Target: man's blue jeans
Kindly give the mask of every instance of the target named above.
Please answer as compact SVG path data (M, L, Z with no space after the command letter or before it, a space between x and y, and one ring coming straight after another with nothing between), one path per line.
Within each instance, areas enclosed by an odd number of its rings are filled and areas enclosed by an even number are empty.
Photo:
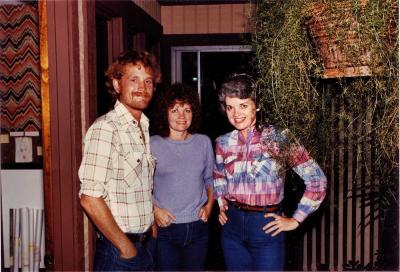
M134 258L125 259L120 257L120 253L116 247L102 235L97 240L96 246L96 250L94 260L94 265L93 270L96 271L152 271L154 268L154 263L153 258L155 247L155 240L151 237L145 242L136 242L135 245L137 250L137 254Z
M172 224L165 228L158 228L157 247L157 265L159 270L177 271L178 270L189 271L204 270L206 256L208 247L209 233L208 224L200 220L195 222L176 224Z
M222 230L221 239L222 247L226 265L228 271L239 271L243 270L250 271L260 270L265 271L282 271L284 267L284 236L283 232L272 238L271 234L266 234L262 229L264 225L275 219L272 218L264 218L264 212L255 212L243 211L229 204L229 208L226 212L228 219L227 223L223 226Z

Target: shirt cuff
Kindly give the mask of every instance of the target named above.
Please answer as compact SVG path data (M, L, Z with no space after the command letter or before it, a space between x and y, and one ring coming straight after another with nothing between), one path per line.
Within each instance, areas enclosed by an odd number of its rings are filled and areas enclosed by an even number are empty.
M300 210L296 210L292 217L297 221L300 223L301 223L305 220L308 215L309 214L307 214Z
M93 186L86 184L81 184L81 187L79 193L79 198L80 198L82 194L92 197L101 197L105 198L107 194L103 186Z
M217 198L218 203L220 208L227 204L226 199L221 196Z

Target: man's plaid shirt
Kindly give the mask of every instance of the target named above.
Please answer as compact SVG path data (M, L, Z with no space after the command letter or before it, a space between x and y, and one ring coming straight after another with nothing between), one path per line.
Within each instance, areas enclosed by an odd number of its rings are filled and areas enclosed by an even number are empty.
M148 127L149 123L148 118L141 114L140 126L123 104L117 101L114 109L96 120L87 132L84 142L83 158L79 171L79 177L81 181L81 189L79 195L83 194L94 197L103 197L117 223L124 233L141 233L146 231L151 225L153 221L152 204L152 191L155 162L150 152ZM145 139L142 139L141 126Z

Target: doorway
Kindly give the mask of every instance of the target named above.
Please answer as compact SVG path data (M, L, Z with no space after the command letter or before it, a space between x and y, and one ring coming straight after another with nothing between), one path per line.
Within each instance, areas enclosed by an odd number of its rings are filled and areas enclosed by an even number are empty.
M202 108L202 125L200 133L205 134L210 137L215 148L215 139L221 135L233 130L224 113L220 112L218 98L218 92L224 79L232 73L246 73L255 76L257 72L253 68L252 62L254 54L251 50L251 46L189 46L185 47L171 47L171 82L181 82L191 86L198 91L199 96ZM210 235L208 253L206 261L206 270L226 270L224 259L220 243L221 224L218 221L218 216L219 210L216 202L209 219Z
M171 82L181 82L190 85L198 91L202 107L202 122L201 133L208 135L214 144L217 137L234 129L229 123L224 113L219 110L218 92L224 79L232 73L247 73L254 76L256 72L253 68L252 61L254 54L251 50L251 46L200 46L172 47L171 52Z

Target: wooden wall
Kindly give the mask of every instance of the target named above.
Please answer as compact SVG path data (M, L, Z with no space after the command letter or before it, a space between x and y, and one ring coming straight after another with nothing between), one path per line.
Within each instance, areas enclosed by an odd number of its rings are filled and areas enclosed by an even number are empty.
M213 5L184 5L162 6L161 9L161 20L165 34L205 34L228 33L249 33L252 29L250 19L249 21L250 16L255 9L254 4L215 4Z
M161 23L161 7L157 0L133 0L134 3L145 11L159 23Z

